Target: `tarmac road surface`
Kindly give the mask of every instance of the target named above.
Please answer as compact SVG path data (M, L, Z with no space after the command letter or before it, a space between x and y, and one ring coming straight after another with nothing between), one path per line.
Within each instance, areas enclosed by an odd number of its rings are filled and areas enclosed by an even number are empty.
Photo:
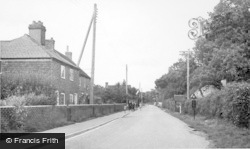
M195 134L192 130L188 125L176 118L166 113L157 107L152 105L148 105L139 110L132 112L123 118L118 119L107 124L87 132L67 139L65 145L66 143L66 149L155 149L178 148L208 148L209 142L206 138L201 135Z

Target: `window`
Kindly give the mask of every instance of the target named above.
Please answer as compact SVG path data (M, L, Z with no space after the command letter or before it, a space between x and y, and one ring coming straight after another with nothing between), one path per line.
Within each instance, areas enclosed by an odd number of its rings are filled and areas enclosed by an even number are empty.
M79 86L81 86L81 77L79 77Z
M60 105L65 105L65 93L61 93L60 95L59 104Z
M65 79L65 66L61 65L61 78Z
M56 105L59 105L59 91L54 92L56 93L56 101L57 99Z
M74 70L72 69L70 69L70 75L69 79L72 81L74 81Z
M76 105L77 104L78 96L76 92L74 95L74 104Z
M85 78L83 78L83 82L84 90L86 87L86 82Z
M74 104L73 94L70 94L70 104Z

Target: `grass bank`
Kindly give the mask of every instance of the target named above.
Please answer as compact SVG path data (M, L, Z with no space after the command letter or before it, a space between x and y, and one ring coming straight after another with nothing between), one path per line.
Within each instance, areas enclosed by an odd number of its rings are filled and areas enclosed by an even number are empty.
M194 120L193 116L180 114L179 113L170 111L166 109L162 109L166 112L173 116L178 118L186 123L192 128L198 131L204 132L207 136L209 138L207 139L211 141L211 147L216 148L250 148L250 129L243 128L239 128L228 122L224 120L218 119L210 119L203 116L196 116L195 120Z

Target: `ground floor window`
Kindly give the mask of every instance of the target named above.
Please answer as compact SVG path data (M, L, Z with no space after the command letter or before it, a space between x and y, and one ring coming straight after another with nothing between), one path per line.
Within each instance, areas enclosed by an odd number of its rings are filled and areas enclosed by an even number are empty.
M65 93L61 93L60 95L59 104L60 105L65 105Z
M56 105L59 105L59 91L54 92L56 93Z
M78 98L78 94L76 92L74 95L74 103L75 105L79 102L77 102Z
M73 94L70 94L70 104L74 104Z

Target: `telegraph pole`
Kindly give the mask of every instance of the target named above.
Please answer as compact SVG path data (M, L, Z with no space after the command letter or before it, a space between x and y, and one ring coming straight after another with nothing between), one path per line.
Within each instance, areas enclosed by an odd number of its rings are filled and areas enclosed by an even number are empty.
M91 76L91 80L90 95L90 104L94 104L94 92L93 94L94 86L94 79L95 63L95 50L96 34L96 22L97 10L97 6L98 5L94 4L94 9L93 24L93 38L92 53L92 63Z
M128 82L128 72L127 63L126 66L126 94L127 96L128 94L128 86L127 88ZM126 104L127 103L128 105L128 99L126 95Z
M190 97L189 92L190 94L189 90L189 86L190 82L189 80L190 76L189 78L190 74L190 66L189 65L190 61L189 63L190 59L189 61L190 57L190 51L188 48L188 51L180 51L181 53L181 55L185 55L186 56L187 66L187 100L189 100L189 95Z
M2 77L2 61L1 56L2 58L1 49L1 40L0 43L0 99L1 101L1 97L2 85L2 81L1 83ZM1 106L0 109L0 134L1 132L1 122L2 118L1 111Z
M189 68L190 70L189 64L189 60L190 50L188 49L187 63L187 99L188 101L190 96L189 95L190 91L189 93L189 74L190 76L189 72L190 74L189 70L190 72Z

